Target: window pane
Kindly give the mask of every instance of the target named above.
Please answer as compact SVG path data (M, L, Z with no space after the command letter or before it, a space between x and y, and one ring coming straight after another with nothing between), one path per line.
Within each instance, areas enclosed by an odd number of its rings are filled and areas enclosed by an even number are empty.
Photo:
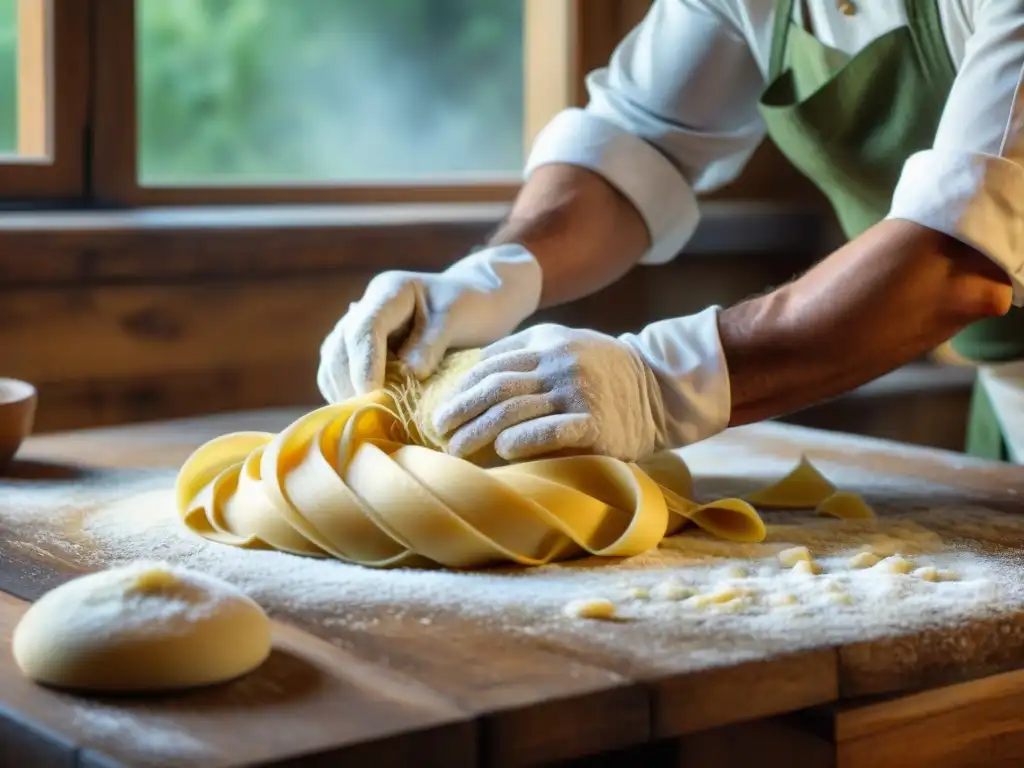
M0 0L0 153L5 154L16 153L17 147L17 0Z
M517 174L523 161L522 1L515 0L136 0L137 18L140 182L152 185L427 181Z

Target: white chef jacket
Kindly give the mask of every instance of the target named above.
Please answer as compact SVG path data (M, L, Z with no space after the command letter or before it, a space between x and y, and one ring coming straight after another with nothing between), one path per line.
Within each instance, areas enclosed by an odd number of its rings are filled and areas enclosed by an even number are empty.
M776 0L655 0L647 16L617 47L608 66L588 74L589 103L582 109L567 109L556 116L538 136L527 159L526 174L549 162L583 166L602 176L635 204L649 229L652 245L640 263L657 265L673 259L691 237L700 218L695 194L721 186L736 177L766 133L756 104L767 82ZM957 74L932 147L911 156L906 162L892 200L889 217L911 220L948 234L980 250L1006 270L1014 284L1014 304L1024 304L1024 100L1021 83L1024 60L1024 0L937 0L944 34ZM794 2L794 18L826 45L854 55L879 36L908 22L902 0L855 0L856 14L843 15L836 0Z

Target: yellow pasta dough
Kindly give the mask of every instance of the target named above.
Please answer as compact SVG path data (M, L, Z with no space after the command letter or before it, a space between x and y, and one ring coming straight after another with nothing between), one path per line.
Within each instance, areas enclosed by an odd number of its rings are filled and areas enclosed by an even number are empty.
M151 692L184 689L214 684L237 678L259 667L271 653L271 622L261 608L235 586L204 573L163 563L136 562L75 578L48 592L24 613L13 633L10 650L24 675L42 684L82 691L105 692Z
M801 546L784 549L777 553L777 557L781 565L785 567L792 567L803 561L811 561L812 557L807 547Z
M875 519L875 514L871 507L866 503L860 495L852 492L837 491L820 503L817 507L816 512L821 515L829 515L841 519L860 520Z
M803 575L817 575L821 573L822 569L820 565L812 560L801 560L792 567L792 572Z
M822 475L803 455L796 468L779 481L748 496L747 501L759 507L781 509L814 509L837 491L835 486Z
M609 600L602 598L586 598L572 601L563 607L563 613L570 618L605 619L615 618L616 606Z
M877 564L880 560L879 556L871 552L866 551L857 553L849 559L848 563L851 568L860 569L869 568Z
M182 465L175 487L179 515L189 529L210 540L238 547L272 549L300 555L328 557L372 567L429 565L468 569L506 562L532 566L589 554L610 557L641 554L690 523L722 538L746 542L763 541L766 528L754 508L741 499L725 499L701 505L692 501L692 480L684 462L676 454L664 453L634 464L600 456L567 456L506 465L490 450L464 460L443 453L444 439L433 431L429 416L480 354L469 350L448 357L437 375L421 384L397 366L389 365L385 389L309 412L279 433L247 432L224 435L201 446Z
M874 567L887 572L895 574L908 574L915 569L915 565L913 561L896 554L882 560Z

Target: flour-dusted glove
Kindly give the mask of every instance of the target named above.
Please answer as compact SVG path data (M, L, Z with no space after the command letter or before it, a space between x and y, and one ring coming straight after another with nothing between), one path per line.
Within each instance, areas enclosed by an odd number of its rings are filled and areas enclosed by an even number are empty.
M397 271L384 272L371 280L362 298L353 304L322 343L317 381L321 393L330 404L381 387L389 345L408 333L397 352L418 378L424 378L435 370L448 348L481 347L507 335L539 307L542 279L539 263L524 247L512 244L487 248L471 254L440 273L433 274Z
M493 443L496 454L511 462L556 452L595 453L634 462L664 448L678 447L706 438L726 428L730 415L729 379L718 329L718 306L695 315L653 323L638 334L626 334L617 338L596 332L553 325L534 326L485 348L483 359L466 374L449 400L433 414L436 429L449 436L449 453L465 457Z

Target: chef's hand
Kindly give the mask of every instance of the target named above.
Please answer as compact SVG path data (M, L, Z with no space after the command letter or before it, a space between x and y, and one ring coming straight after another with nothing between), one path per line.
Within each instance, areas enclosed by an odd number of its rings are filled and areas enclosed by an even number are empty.
M478 251L436 274L395 271L382 273L371 280L362 299L353 304L322 343L317 381L321 393L330 404L382 387L389 342L395 344L405 337L396 353L420 380L435 371L448 348L483 346L507 335L538 308L542 281L540 265L526 249L518 245L502 245Z
M593 331L572 329L556 325L538 325L485 348L483 359L466 374L449 400L433 413L435 427L449 438L449 453L465 457L489 445L505 460L516 461L553 453L591 453L635 461L664 448L680 447L725 429L729 419L729 383L717 327L717 306L696 315L651 324L638 335L627 334L617 338Z

